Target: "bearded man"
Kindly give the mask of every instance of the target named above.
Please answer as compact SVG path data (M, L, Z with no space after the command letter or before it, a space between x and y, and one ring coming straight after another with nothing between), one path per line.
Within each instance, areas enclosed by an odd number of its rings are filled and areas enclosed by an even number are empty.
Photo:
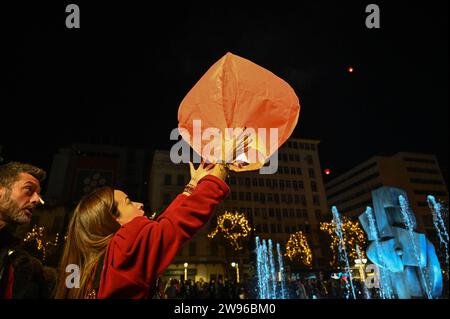
M50 297L50 288L46 279L44 268L39 260L31 256L19 248L24 239L18 238L15 232L17 227L21 225L25 225L30 223L34 208L38 205L44 203L40 195L41 189L41 182L46 178L46 172L39 168L29 164L15 162L11 162L0 166L0 299L43 298Z

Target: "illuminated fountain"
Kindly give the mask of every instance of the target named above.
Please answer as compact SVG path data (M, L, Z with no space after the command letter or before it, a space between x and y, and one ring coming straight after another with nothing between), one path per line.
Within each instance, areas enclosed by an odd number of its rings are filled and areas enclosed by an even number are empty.
M276 245L277 259L277 264L275 264L275 259L273 255L273 247L272 240L261 240L257 235L256 239L257 271L258 279L257 277L258 285L258 299L286 299L287 295L284 282L285 279L282 258L279 244Z
M418 268L418 272L420 279L422 282L422 287L428 298L429 299L433 299L430 288L429 277L426 267L426 260L424 260L424 255L419 252L419 249L423 250L423 247L419 248L417 243L415 239L415 232L416 224L414 216L410 210L408 203L406 199L403 195L399 195L399 199L400 209L406 229L407 229L414 256L417 262ZM422 244L420 241L418 245Z
M381 279L380 285L385 290L381 292L382 298L388 298L392 297L401 299L418 298L439 298L442 293L442 274L439 262L434 247L424 234L417 230L415 217L408 207L406 194L403 190L391 187L382 187L371 192L374 206L373 214L370 208L358 217L371 243L367 248L366 253L368 257L380 270Z
M375 246L375 250L379 264L378 271L378 282L379 294L381 299L393 299L393 294L392 289L387 271L388 271L383 257L383 253L375 220L372 209L373 208L367 207L365 213L368 223L368 235L369 239L372 239Z
M442 204L437 202L434 196L430 195L427 198L428 204L432 212L433 218L433 223L439 239L440 240L440 244L443 249L445 256L445 267L448 274L449 267L449 254L448 247L449 237L442 214L443 209Z
M335 206L332 207L333 221L336 225L335 230L336 235L339 239L338 252L339 261L343 263L345 268L345 271L349 276L346 282L346 298L349 299L351 295L353 299L356 299L356 295L355 290L353 283L352 271L351 270L345 243L342 228L342 222L339 214L337 209Z

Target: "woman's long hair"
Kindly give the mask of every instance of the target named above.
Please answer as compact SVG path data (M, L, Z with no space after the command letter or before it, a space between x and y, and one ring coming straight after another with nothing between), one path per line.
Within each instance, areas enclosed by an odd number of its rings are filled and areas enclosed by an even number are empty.
M97 189L82 199L75 209L69 225L63 253L58 272L58 278L55 293L55 298L62 299L66 298L75 299L79 299L86 298L96 265L106 250L108 243L120 226L114 217L118 216L117 206L114 201L114 190L110 187ZM80 272L79 288L68 288L66 284L66 279L71 273L66 273L66 267L71 264L78 265Z

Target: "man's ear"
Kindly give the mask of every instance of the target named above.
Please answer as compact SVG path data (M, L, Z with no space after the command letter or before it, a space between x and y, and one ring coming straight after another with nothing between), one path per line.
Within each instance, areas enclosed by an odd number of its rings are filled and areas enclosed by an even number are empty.
M0 187L0 199L1 199L4 193L4 187Z

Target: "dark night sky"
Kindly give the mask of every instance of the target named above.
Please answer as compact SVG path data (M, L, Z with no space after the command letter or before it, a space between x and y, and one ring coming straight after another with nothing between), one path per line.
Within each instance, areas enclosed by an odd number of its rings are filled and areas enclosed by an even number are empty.
M7 18L7 34L2 40L7 56L4 67L7 83L2 90L0 140L5 157L9 160L27 161L49 168L53 153L60 147L69 145L73 142L108 141L121 145L151 149L170 149L169 133L177 124L178 105L189 90L211 65L229 51L261 65L287 81L297 91L302 107L299 123L293 136L322 140L320 148L322 164L340 173L376 154L390 154L400 151L417 151L437 154L442 164L448 165L448 1L418 3L405 1L295 1L296 4L281 4L278 0L270 5L255 4L248 8L236 3L226 2L204 5L169 3L163 8L106 2L95 5L79 1L81 12L81 30L65 29L65 4L44 4L41 0L39 4L18 6L2 12L2 19ZM373 2L381 8L381 30L370 30L365 27L365 6ZM348 74L346 68L353 65L356 73Z

